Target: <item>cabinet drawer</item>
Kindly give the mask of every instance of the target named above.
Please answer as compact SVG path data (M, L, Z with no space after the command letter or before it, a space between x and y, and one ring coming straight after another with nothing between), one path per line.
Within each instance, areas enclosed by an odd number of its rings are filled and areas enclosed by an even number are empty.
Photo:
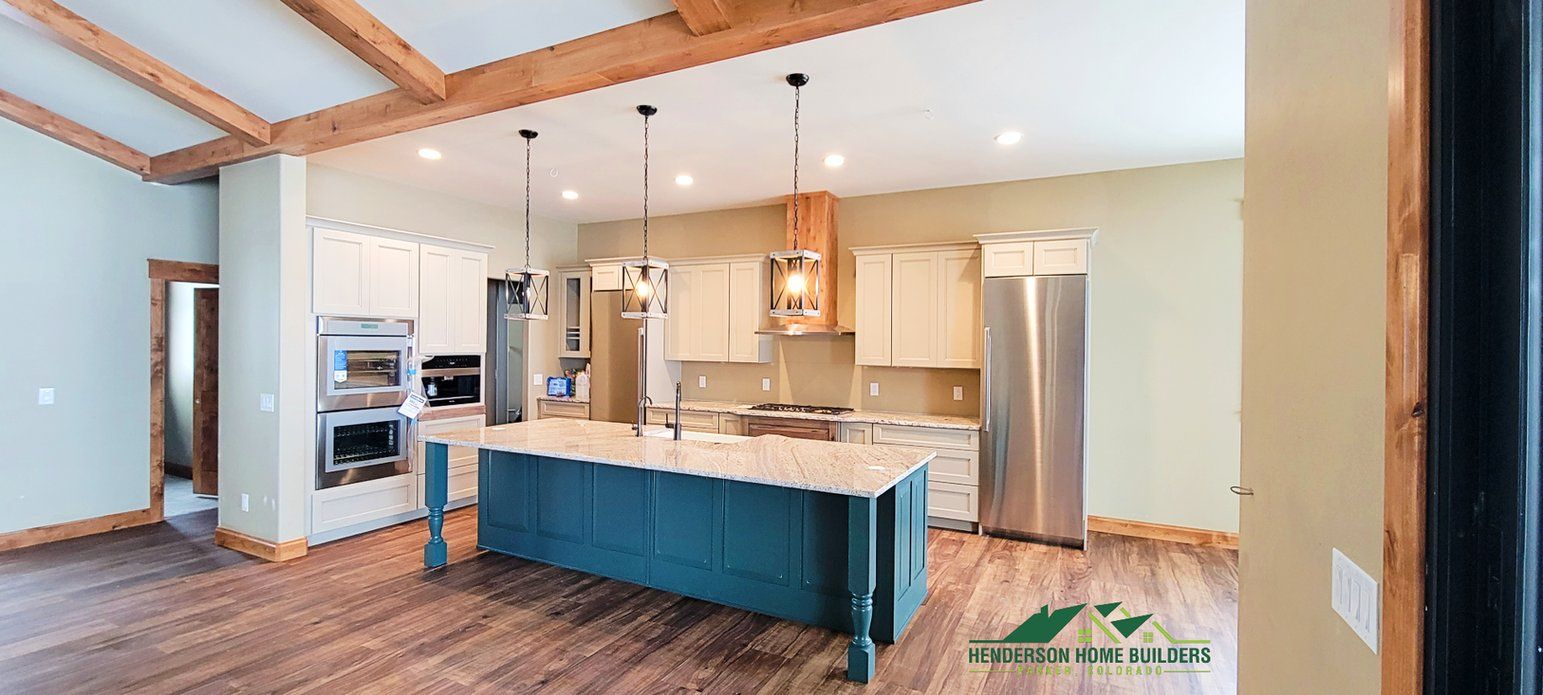
M738 415L728 414L719 414L719 433L724 434L745 436L747 429L744 418Z
M589 419L589 404L585 403L539 400L538 405L538 418L554 418Z
M315 491L312 496L312 512L311 533L315 534L355 525L417 509L416 475L401 475L392 477Z
M978 451L978 432L973 430L944 429L882 424L873 424L873 443Z
M1034 242L1020 241L1021 242L991 243L982 245L982 268L984 277L1002 277L1027 276L1035 274L1035 251Z
M718 414L714 413L689 411L681 411L681 422L683 430L715 433L719 432ZM646 424L671 426L673 423L674 413L673 409L663 408L649 408L646 414Z
M932 517L970 522L978 522L979 487L942 482L928 481L928 514Z
M1034 242L1034 275L1063 275L1088 273L1088 241L1083 239L1071 239Z
M975 486L979 484L979 472L978 453L955 450L937 449L937 455L929 464L929 480L933 481Z
M840 440L847 443L866 444L872 444L872 425L865 423L857 424L842 424L840 430Z

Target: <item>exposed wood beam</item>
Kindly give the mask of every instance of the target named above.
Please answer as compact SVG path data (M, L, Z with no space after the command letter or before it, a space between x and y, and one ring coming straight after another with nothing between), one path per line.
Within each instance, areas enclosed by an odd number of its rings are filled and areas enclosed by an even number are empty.
M422 103L431 103L446 98L446 77L444 72L354 0L283 0L284 3L348 50L363 60Z
M143 176L150 171L150 157L146 154L6 91L0 89L0 116Z
M710 63L979 1L975 0L804 0L794 3L783 0L743 0L735 5L735 26L706 36L694 36L677 11L447 75L448 98L425 105L402 90L395 90L332 107L274 124L273 142L259 147L228 137L152 157L150 180L175 183L213 175L219 167L276 153L302 156L356 143Z
M271 124L118 37L93 24L52 0L2 0L0 12L46 35L52 40L123 78L181 108L250 145L264 145L270 141Z
M673 0L677 11L692 33L699 36L725 30L732 25L726 5L730 0Z

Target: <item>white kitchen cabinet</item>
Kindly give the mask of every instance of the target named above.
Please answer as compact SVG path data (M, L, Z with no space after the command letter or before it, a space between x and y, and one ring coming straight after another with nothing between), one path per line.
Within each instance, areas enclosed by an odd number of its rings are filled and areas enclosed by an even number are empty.
M590 403L564 400L551 400L543 398L538 400L537 419L560 418L590 420Z
M413 242L382 238L372 238L370 243L369 266L369 308L366 317L417 319L419 307L419 260L420 244Z
M695 275L693 267L672 265L669 272L668 316L663 322L665 330L664 345L665 360L684 361L693 359L691 340L694 334L689 327L692 323L691 286Z
M317 315L336 316L369 317L370 299L370 236L320 227L313 227L312 282L313 304L312 309Z
M940 271L940 259L935 251L895 253L892 262L891 338L892 366L903 367L936 367L938 360L938 318Z
M936 451L936 457L929 463L928 488L929 517L957 522L976 523L978 519L980 467L979 460L979 434L978 430L912 426L908 425L873 424L871 443L928 448Z
M549 291L553 304L550 316L557 324L562 333L559 357L568 358L589 358L591 354L590 338L591 332L591 290L592 274L588 267L576 268L560 268L555 276L555 285Z
M747 436L748 432L748 425L744 417L736 414L724 413L719 413L718 418L719 427L718 432L723 434L743 436Z
M1090 273L1090 255L1092 244L1097 232L1097 228L1075 228L1031 231L999 232L974 235L982 250L982 277L1009 277L1086 274Z
M764 287L764 259L758 256L678 260L671 262L670 275L669 315L665 322L665 359L675 361L722 362L768 362L771 357L770 337L755 334L767 314Z
M872 444L872 425L865 423L845 423L840 426L839 433L840 441L848 443L861 444Z
M718 413L695 411L689 411L683 410L680 415L682 430L709 433L721 433L721 428ZM645 423L650 425L673 426L675 418L673 407L648 407L645 416Z
M983 268L983 277L1005 277L1028 276L1034 274L1034 244L1031 240L988 244L982 246Z
M619 263L599 263L591 265L592 277L591 282L593 291L620 291L622 287L622 271Z
M1089 241L1085 239L1060 239L1034 242L1034 275L1071 275L1088 273L1088 261Z
M975 248L938 252L939 287L938 292L939 309L936 313L939 324L935 336L937 343L935 366L947 368L977 368L981 367L982 341L982 291L980 254Z
M767 262L763 259L733 261L729 265L730 283L728 295L730 304L728 323L729 354L728 361L746 363L766 363L772 360L772 336L756 334L767 317L769 306L769 286L767 276Z
M418 352L425 355L464 354L480 354L486 350L487 255L482 252L423 244L420 250L419 297Z
M311 535L321 534L417 510L417 476L405 474L314 491L311 497Z
M476 498L478 490L478 476L479 454L478 449L471 447L448 447L448 474L447 501L451 503ZM471 416L418 422L418 430L420 435L432 435L483 427L485 422L484 415ZM419 441L414 464L415 472L418 476L417 503L418 508L424 508L426 465L425 444Z
M891 343L892 298L891 287L892 253L880 253L856 256L856 289L855 293L856 311L855 362L859 365L890 366L892 362Z
M729 304L730 276L728 264L712 264L695 267L690 291L692 311L690 327L691 336L691 354L694 361L728 362L729 332Z
M928 481L928 517L964 522L975 523L979 518L979 488L975 486Z

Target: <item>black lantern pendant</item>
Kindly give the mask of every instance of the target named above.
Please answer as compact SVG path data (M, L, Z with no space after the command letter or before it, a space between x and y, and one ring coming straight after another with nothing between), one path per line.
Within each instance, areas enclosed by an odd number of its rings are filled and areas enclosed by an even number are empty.
M651 258L648 253L649 207L649 119L658 112L654 106L640 105L636 110L644 117L643 202L643 251L641 259L625 261L621 264L623 299L621 314L623 318L645 319L666 319L668 314L669 267L667 262Z
M531 194L531 146L538 133L531 130L521 129L518 134L526 140L525 195L525 252L526 262L524 267L505 269L505 282L508 305L504 318L510 320L546 320L548 316L548 271L532 268L530 264L530 247L531 231L530 216Z
M793 179L792 218L792 249L769 253L771 264L771 300L770 315L774 317L817 317L821 315L821 256L818 252L799 248L800 211L799 184L799 160L800 150L799 123L801 103L801 88L809 82L808 75L801 73L788 74L785 81L795 89Z

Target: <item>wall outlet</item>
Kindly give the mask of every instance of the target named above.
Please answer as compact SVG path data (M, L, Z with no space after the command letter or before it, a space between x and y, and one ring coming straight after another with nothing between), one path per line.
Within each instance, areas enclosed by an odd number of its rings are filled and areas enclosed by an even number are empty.
M38 389L37 401L39 405L53 405L55 402L55 389L51 387Z
M964 397L964 391L963 386L957 385L953 387L953 400L958 401L962 401Z
M1331 557L1331 606L1374 653L1378 653L1379 607L1379 593L1376 581L1335 547Z
M761 391L770 391L771 387L771 382L770 378L761 378Z
M869 387L869 396L879 396L879 382L870 382Z
M532 375L532 386L543 386L545 379L544 374L537 373Z
M275 395L270 393L262 393L260 396L259 410L263 412L275 412Z
M249 493L241 493L240 500L241 511L249 513L250 507Z
M698 375L698 388L707 388L707 379L706 375Z

